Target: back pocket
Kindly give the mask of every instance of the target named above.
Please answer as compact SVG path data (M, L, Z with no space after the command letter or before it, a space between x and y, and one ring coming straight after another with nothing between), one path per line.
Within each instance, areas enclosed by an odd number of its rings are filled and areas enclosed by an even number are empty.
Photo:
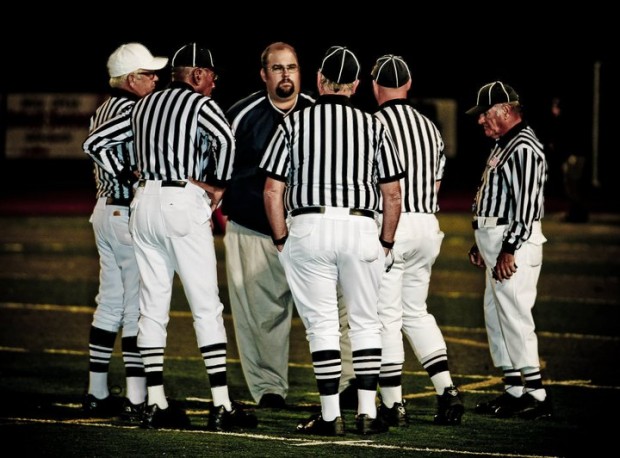
M184 237L190 234L192 229L192 221L190 209L186 199L180 199L173 194L171 195L162 195L161 200L161 206L162 216L166 232L166 236L173 238L177 238Z
M383 249L379 241L378 230L360 229L359 245L360 260L367 262L373 262L378 259L380 251Z
M290 244L290 258L300 261L308 260L314 258L318 251L318 247L314 240L315 224L306 224L299 222L297 222L291 225L289 233L289 238L286 243L285 246Z

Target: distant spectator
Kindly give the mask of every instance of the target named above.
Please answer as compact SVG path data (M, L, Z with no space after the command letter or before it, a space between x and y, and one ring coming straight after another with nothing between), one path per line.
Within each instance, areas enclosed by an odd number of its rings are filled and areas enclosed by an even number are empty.
M550 118L544 134L545 138L546 155L549 163L549 175L548 188L551 195L562 195L568 200L568 207L564 221L578 223L588 222L589 217L587 206L586 153L586 147L574 125L566 109L564 101L557 97L552 98Z

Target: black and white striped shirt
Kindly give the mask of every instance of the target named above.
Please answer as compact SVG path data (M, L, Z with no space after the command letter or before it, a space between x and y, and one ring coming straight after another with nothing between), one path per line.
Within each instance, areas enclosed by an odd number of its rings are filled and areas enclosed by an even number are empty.
M396 145L405 168L405 176L400 181L402 197L402 212L429 213L435 213L439 210L436 185L443 177L446 159L443 151L444 145L441 135L435 124L419 112L404 99L393 99L381 105L375 115L386 127Z
M139 97L135 94L121 89L113 88L110 93L110 97L102 104L98 108L90 119L89 131L91 132L104 123L119 116L124 113L130 112ZM96 198L111 197L117 199L130 200L133 195L132 190L129 185L116 179L121 170L116 170L112 173L105 170L95 162L94 169L94 173L97 191ZM112 150L111 154L117 158L119 164L123 164L130 169L135 169L135 159L133 142L117 144Z
M285 207L289 210L311 206L325 206L364 209L377 211L379 207L379 192L376 183L396 181L401 178L404 172L393 141L380 121L371 115L351 106L349 97L338 95L321 95L313 106L300 110L285 118L278 128L266 150L260 165L271 178L288 183L285 195Z
M231 177L235 149L234 136L222 110L212 99L195 92L191 86L182 82L173 82L168 88L153 93L139 100L132 111L101 126L90 134L83 146L85 151L92 156L97 163L112 173L118 167L117 160L111 152L114 145L124 142L134 141L138 166L143 179L152 180L186 180L190 177L222 187ZM207 167L212 172L207 175ZM215 163L209 164L212 159Z
M509 225L503 243L511 249L518 249L530 236L533 222L541 219L544 215L544 187L547 175L547 165L542 145L531 128L522 121L497 141L489 156L473 206L474 215L481 217L498 217L508 219Z

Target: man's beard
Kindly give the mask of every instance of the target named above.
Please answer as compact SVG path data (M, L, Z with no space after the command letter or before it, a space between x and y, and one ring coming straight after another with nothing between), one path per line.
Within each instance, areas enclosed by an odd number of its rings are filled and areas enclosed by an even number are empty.
M295 84L290 80L283 80L283 82L285 81L289 83L290 87L286 89L287 88L284 88L280 85L277 86L275 90L276 95L281 98L286 98L292 95L295 91Z

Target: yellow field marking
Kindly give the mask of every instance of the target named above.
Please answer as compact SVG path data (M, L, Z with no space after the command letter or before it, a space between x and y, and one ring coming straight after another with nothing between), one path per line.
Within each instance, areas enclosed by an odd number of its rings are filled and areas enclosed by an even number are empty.
M20 303L0 303L0 308L5 309L18 309L27 310L46 311L50 311L72 313L87 313L91 314L95 311L93 307L72 305L37 304Z
M0 351L3 352L20 352L25 353L31 351L29 350L24 348L18 347L12 347L0 346Z
M462 385L459 385L459 391L470 391L482 389L497 385L503 383L501 377L487 376L484 381L475 382ZM436 392L433 390L427 392L411 394L403 395L403 398L408 399L417 399L427 397L435 396ZM428 375L425 372L424 375Z
M57 312L72 313L81 313L92 314L95 307L72 305L39 304L23 303L6 303L0 303L0 309L6 309L29 310ZM565 339L574 339L610 341L611 342L620 341L620 337L616 336L607 336L571 333L564 333L537 331L538 337ZM486 334L485 328L473 328L453 326L442 326L441 328L444 333L465 333ZM447 336L445 339L452 342L479 347L486 346L486 343L465 339L461 339ZM191 311L170 311L171 317L192 318ZM224 317L229 320L229 314Z
M486 341L482 342L469 339L458 338L446 336L444 336L444 340L451 343L463 345L480 348L488 348L488 344Z
M88 355L88 352L84 351L73 350L65 349L44 349L43 351L44 353L55 354L63 354L70 355L83 356Z
M87 306L42 304L12 303L0 303L0 309L10 309L73 313L82 313L93 314L94 308ZM465 377L470 379L478 377L484 380L459 386L462 391L474 391L502 384L502 379L498 377L464 374L453 374L454 376ZM603 336L568 333L538 332L539 337L561 339L619 341L620 337L610 336ZM600 386L594 385L588 380L568 380L560 381L546 380L545 384L550 385L573 386L579 387L618 390L620 387L612 386ZM447 336L444 337L447 342L458 345L479 348L488 348L487 340L481 341L470 339ZM466 333L483 335L487 332L484 328L473 328L446 326L441 328L446 333ZM89 351L52 348L42 349L42 353L82 356L89 356ZM15 353L28 353L32 350L19 347L0 346L0 352ZM168 359L184 361L197 360L202 360L202 356L176 356L170 355ZM426 397L435 395L434 389L427 392L405 395L407 399ZM191 311L172 311L171 316L191 318ZM312 369L312 364L290 362L289 367ZM403 371L403 375L427 376L426 371ZM228 362L234 364L241 364L239 359L228 358ZM541 366L545 366L544 361L541 361Z

